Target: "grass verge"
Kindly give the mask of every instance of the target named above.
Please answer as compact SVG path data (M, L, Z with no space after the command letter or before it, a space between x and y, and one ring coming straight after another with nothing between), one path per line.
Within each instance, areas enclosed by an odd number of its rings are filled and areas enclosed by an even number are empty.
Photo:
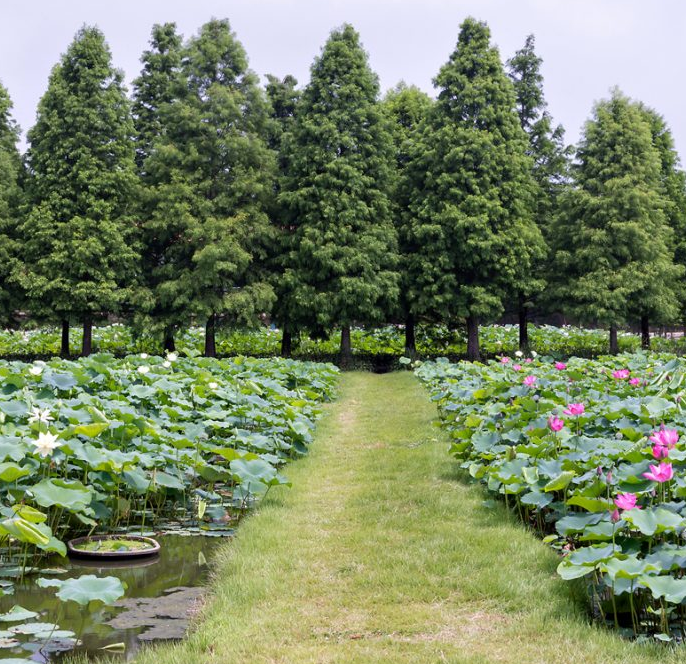
M432 423L437 413L417 381L409 372L383 375L351 373L341 376L340 399L327 407L309 456L287 467L294 488L271 495L255 514L241 525L237 539L221 548L210 597L187 641L145 650L136 660L139 664L326 663L366 664L453 663L642 663L682 661L679 650L630 643L588 623L583 600L574 595L575 588L555 575L556 555L523 529L504 509L486 510L481 489L466 483L446 453L446 441Z

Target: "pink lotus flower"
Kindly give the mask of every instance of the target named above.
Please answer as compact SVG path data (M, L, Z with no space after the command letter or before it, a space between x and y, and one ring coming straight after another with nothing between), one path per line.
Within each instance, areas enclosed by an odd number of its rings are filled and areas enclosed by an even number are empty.
M672 449L679 442L679 432L675 429L667 429L663 426L659 431L651 435L649 439L656 444Z
M671 480L673 476L673 469L671 463L662 462L657 466L650 464L650 472L642 473L644 478L661 483Z
M637 377L636 377L629 379L629 384L633 386L637 386L641 384L641 379Z
M510 358L506 356L500 358L500 361L502 364L506 364L510 362Z
M617 523L620 519L621 518L618 509L616 509L611 513L610 518L613 523Z
M572 416L579 416L585 413L585 407L583 403L573 403L568 405L567 409L563 411L565 415Z
M655 459L661 459L669 457L669 448L658 444L655 444L652 448L652 453Z
M560 371L564 370L568 367L567 366L565 363L561 362L556 362L554 366L556 370Z
M637 496L631 493L626 493L622 494L620 493L614 500L615 505L620 509L624 510L628 510L636 508L641 510L640 506L636 506Z
M556 416L552 416L548 418L548 425L550 429L554 432L559 432L564 426L564 421Z
M617 370L612 372L613 379L614 378L618 380L623 380L629 378L631 372L627 369L620 369L622 370Z
M657 459L668 457L669 451L675 447L679 439L679 434L677 430L673 429L667 429L663 426L659 431L652 434L649 439L654 443L652 450L653 456Z
M514 364L513 366L512 364L512 369L516 371L518 371L522 370L522 366L519 364Z
M523 383L528 387L532 387L535 383L537 379L536 376L531 375L527 375L524 379Z
M526 358L525 361L525 363L529 364L533 362L532 358Z

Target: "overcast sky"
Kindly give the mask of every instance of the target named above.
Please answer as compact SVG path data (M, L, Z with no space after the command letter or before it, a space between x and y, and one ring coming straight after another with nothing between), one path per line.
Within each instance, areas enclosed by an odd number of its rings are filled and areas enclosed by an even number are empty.
M174 20L185 37L196 33L200 25L212 17L228 19L248 53L252 69L259 74L295 75L302 85L308 81L309 68L332 28L349 21L360 33L384 92L402 79L433 93L432 79L454 48L462 19L470 15L487 22L504 61L521 47L527 34L535 33L537 53L544 59L545 92L553 118L565 126L568 142L575 142L595 100L605 97L611 87L617 85L629 96L639 99L663 114L672 129L680 154L686 158L686 117L684 106L686 83L686 2L680 0L426 0L51 0L4 0L0 14L0 77L14 101L14 115L24 131L34 124L37 102L46 89L49 72L82 24L98 24L110 44L115 65L124 70L128 83L140 72L140 54L147 47L152 24Z

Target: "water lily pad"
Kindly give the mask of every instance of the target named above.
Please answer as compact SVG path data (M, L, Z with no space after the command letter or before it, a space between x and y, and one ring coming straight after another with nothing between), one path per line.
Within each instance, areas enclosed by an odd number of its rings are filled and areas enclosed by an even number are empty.
M24 608L19 605L14 605L9 611L3 614L0 614L0 622L16 622L29 620L38 616L38 613Z
M65 580L55 579L38 579L37 584L42 587L58 587L57 596L64 601L73 601L84 606L92 602L107 604L112 604L125 594L125 586L117 577L105 577L99 578L93 575L84 575L80 577Z

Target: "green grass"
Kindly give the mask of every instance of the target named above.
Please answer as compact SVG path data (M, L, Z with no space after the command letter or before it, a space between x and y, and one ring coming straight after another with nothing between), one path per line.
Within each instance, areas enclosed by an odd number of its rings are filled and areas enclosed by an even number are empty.
M136 661L142 664L321 663L338 662L350 664L459 662L564 663L637 663L682 661L672 649L633 644L589 623L583 599L575 595L575 586L556 577L557 556L502 509L486 510L481 489L467 484L446 453L446 441L432 423L437 413L411 373L380 375L353 373L341 376L340 399L327 408L310 455L286 469L294 489L276 492L240 527L237 539L221 548L211 594L190 635L184 643L157 647L141 654Z

